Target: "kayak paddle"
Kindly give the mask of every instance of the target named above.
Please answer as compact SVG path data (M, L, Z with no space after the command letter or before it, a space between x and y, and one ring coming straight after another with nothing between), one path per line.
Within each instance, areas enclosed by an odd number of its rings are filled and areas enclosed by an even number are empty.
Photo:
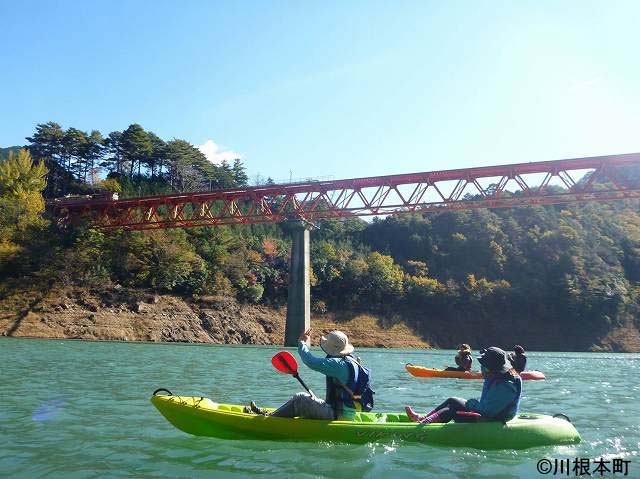
M314 397L316 397L314 393L311 391L300 377L298 373L298 365L296 360L292 354L286 351L281 351L272 357L272 365L279 371L286 374L290 374L299 381L306 391Z

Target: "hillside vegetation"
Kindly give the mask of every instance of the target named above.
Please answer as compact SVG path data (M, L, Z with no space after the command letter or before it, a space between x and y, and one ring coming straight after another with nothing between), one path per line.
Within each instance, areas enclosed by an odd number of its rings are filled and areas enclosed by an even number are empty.
M640 288L640 211L636 200L602 203L404 215L366 222L358 219L319 221L320 229L312 233L312 307L316 319L330 313L332 320L345 321L363 312L377 318L381 327L403 324L431 344L449 348L463 341L479 346L495 343L508 347L517 341L532 349L581 350L640 350L638 303ZM63 287L99 290L122 288L172 296L196 305L200 298L215 296L246 305L258 305L276 310L286 304L290 225L229 226L138 232L106 232L80 227L63 232L43 216L42 191L47 195L117 191L124 196L150 193L242 186L249 182L242 161L213 166L195 147L179 139L165 142L139 125L104 136L95 130L90 134L49 123L38 125L28 145L35 164L26 150L0 162L0 280L4 294L13 293L28 284L47 289Z

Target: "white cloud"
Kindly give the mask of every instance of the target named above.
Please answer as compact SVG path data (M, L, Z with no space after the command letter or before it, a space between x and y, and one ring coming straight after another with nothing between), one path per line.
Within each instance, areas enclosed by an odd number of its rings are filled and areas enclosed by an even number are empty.
M212 140L210 139L203 144L196 147L205 155L208 160L214 164L221 164L225 160L230 163L236 159L241 158L240 154L234 151L230 150L224 150Z

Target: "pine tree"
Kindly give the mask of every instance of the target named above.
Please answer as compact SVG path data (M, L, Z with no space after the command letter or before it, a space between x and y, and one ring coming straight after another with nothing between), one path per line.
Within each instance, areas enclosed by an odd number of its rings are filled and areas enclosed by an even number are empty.
M248 175L246 174L246 170L240 159L235 159L232 167L233 175L235 180L236 186L248 186Z
M105 141L105 147L107 154L105 161L101 162L101 166L106 168L111 173L119 175L123 174L124 166L124 159L122 141L123 132L113 131L108 136Z
M34 157L43 159L45 161L50 160L59 161L63 153L63 141L65 133L59 124L52 122L36 125L36 131L32 137L25 138L32 144L29 147L31 153Z
M65 133L59 124L51 122L36 125L36 130L33 136L25 138L31 143L28 147L32 155L37 159L41 159L44 163L48 171L47 182L47 187L45 191L45 196L50 197L58 196L65 193L65 184L66 174L62 163L62 159L64 152L64 145L63 145Z
M172 187L180 192L189 191L195 191L203 188L208 173L207 169L210 164L207 160L203 153L188 142L183 140L174 139L166 144L167 160L170 168L169 175L169 181Z
M67 171L73 174L78 179L83 179L83 173L86 168L84 154L88 142L87 133L72 127L67 130L63 138L64 163Z
M138 170L138 175L140 175L142 166L148 159L152 153L153 149L151 141L146 131L138 124L132 124L123 132L121 144L125 161L129 162L129 177L133 178L136 165Z
M148 132L147 134L150 140L152 148L152 151L147 160L147 164L146 165L150 171L152 179L156 176L162 177L162 171L165 166L167 150L167 144L153 132Z
M84 168L82 172L82 177L84 182L87 182L88 174L91 183L95 182L97 176L96 174L99 169L100 161L103 157L105 149L105 141L101 133L97 130L92 130L90 135L87 138L82 154L84 161Z

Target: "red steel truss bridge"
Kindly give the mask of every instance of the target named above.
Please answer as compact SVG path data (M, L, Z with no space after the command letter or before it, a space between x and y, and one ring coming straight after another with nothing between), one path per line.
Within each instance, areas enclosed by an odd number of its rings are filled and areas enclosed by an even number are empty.
M118 200L109 194L55 199L48 202L49 210L64 224L82 217L98 228L136 230L233 224L250 224L300 219L304 220L403 213L422 213L449 210L514 207L590 201L640 198L640 169L632 175L630 165L640 165L640 153L627 154L416 173L326 181L309 181L298 183L268 185L235 189L152 196Z

